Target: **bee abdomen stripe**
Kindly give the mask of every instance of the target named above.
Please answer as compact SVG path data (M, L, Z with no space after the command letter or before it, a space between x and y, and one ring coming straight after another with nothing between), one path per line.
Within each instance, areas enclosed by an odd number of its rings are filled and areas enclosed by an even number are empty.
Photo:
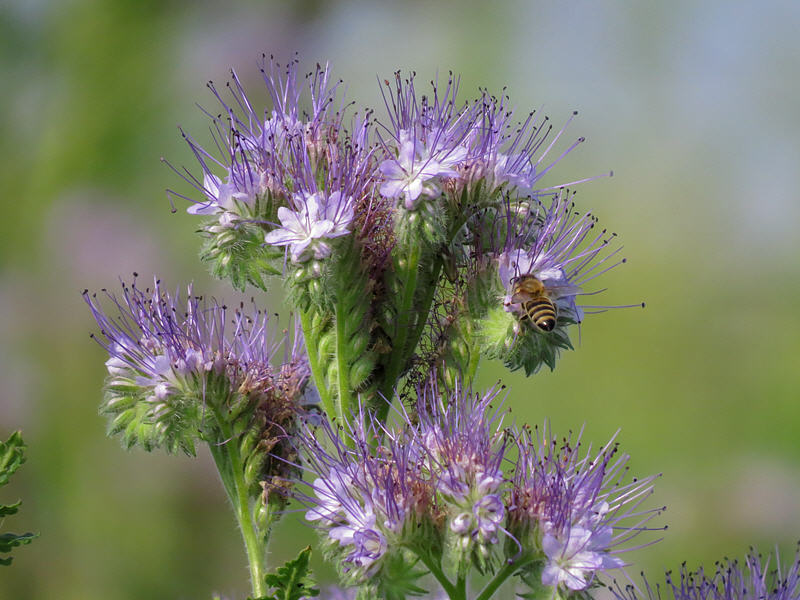
M528 314L534 319L546 316L550 316L555 317L555 310L551 303L547 301L534 301L528 307Z

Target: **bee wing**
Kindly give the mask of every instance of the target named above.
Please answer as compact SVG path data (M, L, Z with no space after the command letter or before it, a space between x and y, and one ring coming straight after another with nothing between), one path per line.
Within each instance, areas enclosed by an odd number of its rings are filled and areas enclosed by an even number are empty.
M509 301L513 304L524 302L531 299L531 294L522 291L512 294Z
M569 284L561 284L563 285L545 286L547 294L553 299L556 299L568 296L574 296L582 293L582 289L577 286Z

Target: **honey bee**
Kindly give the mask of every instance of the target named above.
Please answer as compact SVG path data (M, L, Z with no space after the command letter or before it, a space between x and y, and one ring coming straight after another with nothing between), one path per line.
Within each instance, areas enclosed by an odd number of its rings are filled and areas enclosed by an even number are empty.
M547 287L536 277L532 275L523 275L512 280L511 303L520 303L523 313L519 320L524 321L529 320L540 330L550 332L555 328L557 321L557 307L551 298Z

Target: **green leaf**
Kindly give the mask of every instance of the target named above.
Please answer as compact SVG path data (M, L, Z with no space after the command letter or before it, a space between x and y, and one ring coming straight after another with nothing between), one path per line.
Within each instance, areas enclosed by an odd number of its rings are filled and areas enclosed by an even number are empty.
M21 501L19 501L10 505L6 505L0 504L0 518L14 514L18 511L19 506L21 505Z
M312 547L308 546L299 553L297 557L289 561L266 576L266 583L273 589L270 595L257 600L299 600L304 597L314 597L319 595L319 590L315 588L315 583L310 573L309 564Z
M406 553L389 553L384 558L379 577L378 586L380 597L390 600L402 600L426 594L428 591L416 584L429 572L425 569L417 568L418 560Z
M12 548L22 545L28 544L39 535L29 532L22 534L18 534L8 533L0 535L0 553L6 554L11 552ZM0 558L0 565L10 565L12 561L12 557Z
M0 486L7 484L10 477L25 461L24 451L25 445L21 436L21 432L17 431L12 434L6 442L0 442ZM23 534L5 533L0 535L0 554L9 554L14 547L30 543L38 534L28 532ZM9 505L0 504L0 518L15 514L21 505L21 501ZM12 556L0 558L0 565L10 565L12 561Z
M24 451L25 445L21 436L21 432L17 431L12 434L6 442L0 442L0 486L7 484L9 477L25 462Z

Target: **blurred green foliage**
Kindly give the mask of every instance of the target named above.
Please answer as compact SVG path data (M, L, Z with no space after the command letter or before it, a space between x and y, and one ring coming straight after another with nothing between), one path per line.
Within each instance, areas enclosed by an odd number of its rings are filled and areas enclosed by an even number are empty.
M222 79L231 65L258 91L256 60L262 51L288 57L296 49L307 62L330 60L358 103L378 105L374 75L414 68L427 78L451 67L462 73L465 99L480 84L499 90L505 83L521 112L544 104L557 124L577 107L583 115L569 130L590 140L557 169L560 182L614 168L618 175L582 186L578 198L622 237L630 262L602 278L607 303L647 301L647 309L616 310L586 319L575 351L564 354L555 372L528 378L487 364L479 375L486 386L502 377L510 389L507 401L517 422L551 420L555 432L586 427L585 440L602 444L621 426L621 442L637 474L664 473L652 502L666 505L664 542L629 556L635 573L743 554L748 545L789 547L800 534L800 310L798 170L800 44L794 34L800 24L800 8L789 0L761 3L683 0L665 5L601 2L488 4L480 2L314 3L241 2L233 4L92 0L13 0L0 5L0 178L3 214L0 232L0 436L24 428L30 462L4 491L26 502L17 526L41 532L42 538L19 554L0 580L0 598L87 600L245 596L248 572L238 533L208 456L193 459L126 452L104 435L105 424L97 414L105 356L87 337L93 326L78 291L116 285L116 276L157 273L173 286L195 280L196 287L227 298L232 291L209 277L198 260L197 222L180 205L172 215L163 188L187 188L158 162L161 155L191 167L192 160L175 127L179 123L202 140L207 125L194 104L213 105L202 82ZM282 564L315 538L292 512L277 529L272 564ZM259 297L274 311L281 303L275 295ZM322 579L332 574L313 559Z

